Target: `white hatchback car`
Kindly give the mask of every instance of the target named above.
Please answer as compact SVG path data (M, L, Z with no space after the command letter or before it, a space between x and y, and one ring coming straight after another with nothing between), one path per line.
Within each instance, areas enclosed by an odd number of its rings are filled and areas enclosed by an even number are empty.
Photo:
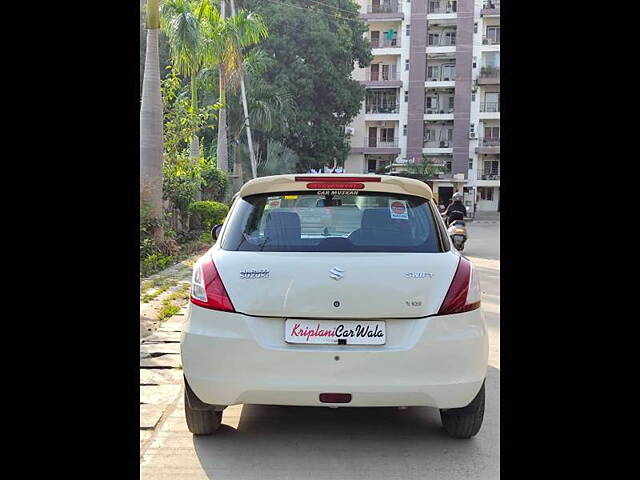
M193 434L212 434L219 428L224 407L235 404L349 407L401 407L424 406L439 408L444 429L453 437L468 438L479 432L484 414L484 387L488 358L488 334L480 308L480 290L477 272L471 263L452 248L429 186L417 180L392 176L335 174L331 175L285 175L257 178L245 184L237 195L224 225L214 227L215 244L194 266L190 304L181 335L181 351L185 382L185 405L187 425Z

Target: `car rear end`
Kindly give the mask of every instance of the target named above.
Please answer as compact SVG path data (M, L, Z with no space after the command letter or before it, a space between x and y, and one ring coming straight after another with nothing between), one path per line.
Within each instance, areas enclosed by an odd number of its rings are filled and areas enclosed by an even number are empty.
M480 293L477 275L471 263L450 248L446 231L425 183L392 177L331 175L323 176L290 175L257 179L243 186L215 245L199 260L194 269L191 304L182 330L181 349L185 377L193 393L203 402L220 407L239 403L310 406L427 406L450 410L468 405L480 391L486 374L488 349L486 327L480 311ZM321 217L313 211L304 219L306 209L322 209L324 226L321 232L311 220ZM316 208L313 202L301 200L317 196Z

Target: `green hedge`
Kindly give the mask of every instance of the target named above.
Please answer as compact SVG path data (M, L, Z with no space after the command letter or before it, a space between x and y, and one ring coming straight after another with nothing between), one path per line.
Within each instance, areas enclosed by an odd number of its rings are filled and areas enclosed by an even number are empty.
M223 222L227 215L229 208L226 204L213 201L201 201L197 202L194 202L189 205L189 210L191 214L199 215L202 226L207 230L211 230L214 225L223 223Z

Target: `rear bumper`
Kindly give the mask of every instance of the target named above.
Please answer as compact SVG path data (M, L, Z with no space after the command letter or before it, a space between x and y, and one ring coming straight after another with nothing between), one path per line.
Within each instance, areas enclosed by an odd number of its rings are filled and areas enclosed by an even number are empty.
M284 342L284 319L246 316L242 314L212 311L190 304L181 338L181 351L184 373L194 393L204 402L216 405L249 404L312 406L330 406L319 401L319 393L352 393L352 402L339 406L428 406L442 408L455 408L467 405L479 391L486 374L488 354L487 329L479 310L454 315L411 319L387 319L387 344L383 346L290 345Z

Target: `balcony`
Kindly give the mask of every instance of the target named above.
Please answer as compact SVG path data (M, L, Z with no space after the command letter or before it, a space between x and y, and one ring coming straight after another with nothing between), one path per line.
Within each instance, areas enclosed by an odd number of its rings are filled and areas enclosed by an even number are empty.
M500 179L500 173L498 172L486 171L478 171L477 174L477 180L490 180L499 181Z
M435 140L423 139L423 148L436 149L449 149L453 148L453 140Z
M445 108L437 106L434 107L425 105L424 113L430 115L442 115L453 114L454 112L454 108Z
M455 81L456 73L455 69L449 69L442 71L427 71L426 76L426 82L450 82ZM436 88L434 85L430 88Z
M452 46L456 46L456 37L455 33L452 35L445 35L446 32L442 32L444 33L437 35L439 36L428 35L427 42L427 47Z
M494 155L500 155L500 137L483 137L479 139L478 146L475 150L477 154Z
M484 0L482 8L480 14L483 17L495 17L500 15L500 0Z
M361 147L352 145L351 149L351 153L378 154L400 154L399 139L397 136L392 139L380 137L379 133L377 137L368 137L364 139Z
M500 104L497 102L484 102L480 103L480 112L485 113L489 113L500 112Z
M388 70L377 70L373 71L370 69L366 70L365 80L361 82L365 87L380 87L387 88L391 87L393 88L403 86L397 69L393 69L389 68Z
M366 13L362 14L362 18L369 21L382 20L403 20L404 16L398 0L377 0L375 1L371 1L367 4Z
M482 44L485 45L500 45L500 41L499 34L497 37L492 35L488 36L486 36L486 35L482 37Z
M400 36L397 38L390 39L385 35L381 38L370 38L372 48L400 48Z
M481 85L500 84L500 67L491 67L487 66L481 68L480 75L478 79L478 84Z
M457 9L457 1L435 0L429 0L427 3L427 14L452 14L456 13Z
M498 137L483 137L479 139L479 143L483 146L500 146L500 138Z
M367 103L365 109L365 113L370 114L399 114L399 103L384 103L380 104L376 103Z

